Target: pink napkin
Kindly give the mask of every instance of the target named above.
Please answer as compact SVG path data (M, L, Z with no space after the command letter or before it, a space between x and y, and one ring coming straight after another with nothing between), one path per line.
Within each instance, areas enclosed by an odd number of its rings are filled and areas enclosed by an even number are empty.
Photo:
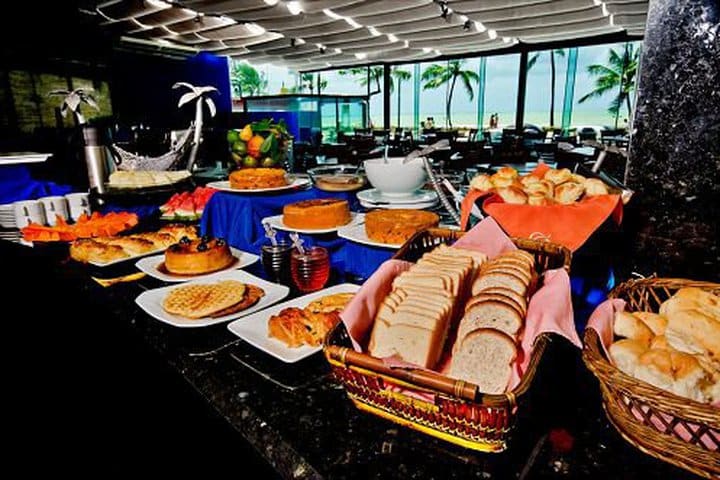
M587 327L595 330L598 334L601 345L609 362L613 363L609 354L608 348L612 344L614 339L613 326L614 317L616 312L621 312L625 310L626 302L619 299L609 299L597 306L588 322ZM666 425L673 424L673 417L669 415L661 414L662 420L656 416L651 416L651 421L659 431L666 432ZM685 441L690 441L691 437L690 433L679 425L674 428L674 435ZM700 439L706 448L713 451L718 449L717 443L710 440L705 433ZM645 421L638 408L633 408L631 413L640 421ZM696 432L701 427L688 422L692 429ZM712 431L716 437L720 437L720 432L713 430ZM713 404L713 406L720 408L720 404Z
M528 365L532 348L538 335L545 332L550 332L560 334L580 349L581 343L574 325L569 276L562 268L545 272L543 286L533 296L529 303L526 327L521 342L521 351L509 385L513 389L518 383ZM396 276L410 268L411 263L397 260L389 260L381 265L365 283L341 314L342 321L351 337L355 351L364 351L378 307L391 290L391 283ZM511 240L491 217L486 217L453 245L485 253L489 258L493 258L506 251L517 249ZM394 358L385 358L386 364L399 368L420 368ZM444 372L449 364L449 359L445 358L437 367L437 371Z

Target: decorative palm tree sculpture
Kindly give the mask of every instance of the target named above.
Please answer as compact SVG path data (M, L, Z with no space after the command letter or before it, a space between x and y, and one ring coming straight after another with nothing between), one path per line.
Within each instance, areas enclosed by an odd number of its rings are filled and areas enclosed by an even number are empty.
M71 91L67 90L54 90L49 92L47 96L58 96L62 95L64 97L60 112L63 117L66 117L68 110L72 111L76 118L78 125L83 125L87 122L80 110L81 103L85 103L99 112L99 108L94 98L91 94L92 90L89 91L79 88Z
M173 145L170 151L158 157L141 156L127 151L115 144L111 144L111 150L120 159L116 161L118 170L168 170L177 165L189 149L190 151L186 165L186 170L191 171L196 159L199 147L202 142L203 112L203 104L206 105L212 117L216 115L216 108L212 99L207 96L211 92L218 92L216 88L211 86L197 87L185 82L178 82L173 85L173 89L184 87L191 90L182 95L178 103L178 108L194 100L195 104L195 118L181 138Z

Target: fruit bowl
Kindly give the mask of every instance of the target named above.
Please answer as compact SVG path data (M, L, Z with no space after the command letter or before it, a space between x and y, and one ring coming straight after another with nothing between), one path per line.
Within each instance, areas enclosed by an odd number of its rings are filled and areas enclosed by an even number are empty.
M341 164L337 165L331 165L312 168L307 172L316 188L326 191L353 191L362 188L366 183L366 178L364 174L358 172L358 166L346 164Z
M287 158L287 154L291 139L284 121L275 122L269 118L261 121L249 123L239 130L232 129L228 131L227 138L232 159L237 168L282 167Z

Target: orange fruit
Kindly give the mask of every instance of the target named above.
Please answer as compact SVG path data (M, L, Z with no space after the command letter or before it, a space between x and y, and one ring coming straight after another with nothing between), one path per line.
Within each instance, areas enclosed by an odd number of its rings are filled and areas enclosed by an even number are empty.
M247 143L247 153L251 156L256 158L260 156L260 150L261 146L265 139L259 135L254 135Z

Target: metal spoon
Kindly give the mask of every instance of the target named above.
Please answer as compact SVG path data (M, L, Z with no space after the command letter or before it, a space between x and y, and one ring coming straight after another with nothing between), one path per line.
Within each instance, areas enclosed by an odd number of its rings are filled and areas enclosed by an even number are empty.
M444 149L449 147L449 140L443 139L433 144L428 146L421 150L415 150L411 152L403 159L402 163L405 164L415 159L416 158L426 156L431 153L437 150Z

